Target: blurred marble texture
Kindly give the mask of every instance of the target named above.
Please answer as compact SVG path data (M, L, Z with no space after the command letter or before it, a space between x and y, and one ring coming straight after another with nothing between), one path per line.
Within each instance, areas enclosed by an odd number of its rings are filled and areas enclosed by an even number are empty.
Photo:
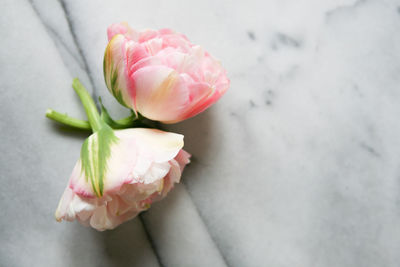
M0 2L1 64L1 114L0 127L2 136L0 160L1 179L0 266L325 266L400 266L400 34L400 1L370 0L347 0L189 1L90 1L4 0ZM185 135L185 148L193 154L193 162L184 172L183 181L164 201L154 205L148 212L114 230L100 233L75 223L56 223L53 214L77 158L85 134L71 131L46 120L43 115L48 106L84 119L84 113L70 85L73 77L79 77L96 98L100 96L115 118L128 114L107 92L102 73L103 52L107 43L105 30L109 24L126 20L134 28L171 28L183 33L221 60L231 78L231 88L218 104L197 117L166 128Z

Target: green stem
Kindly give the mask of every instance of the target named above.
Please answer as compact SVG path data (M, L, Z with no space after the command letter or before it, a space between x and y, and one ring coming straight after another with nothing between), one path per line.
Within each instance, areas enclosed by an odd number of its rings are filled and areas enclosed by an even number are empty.
M58 122L66 125L72 127L84 130L90 130L92 129L89 122L87 121L82 120L73 118L68 116L67 114L63 114L55 111L51 109L47 109L46 113L46 117Z
M74 78L72 86L73 87L75 91L78 95L83 105L89 121L91 127L93 131L94 132L98 131L101 127L101 121L99 113L95 104L92 98L89 94L85 88L80 82L78 78Z
M128 128L132 126L134 121L137 119L135 116L131 116L127 117L117 120L114 121L121 126L121 129Z
M80 129L85 130L90 130L92 129L89 122L85 120L82 120L68 116L67 114L63 114L54 110L50 109L49 108L46 112L46 117L53 120L71 127ZM113 128L111 124L110 126L114 129L124 129L129 128L133 126L135 126L135 122L137 121L135 116L131 115L131 116L117 120L113 121L119 126Z
M108 124L111 128L116 129L124 129L129 128L133 126L137 119L135 116L131 116L118 120L114 120L110 117L109 116L105 116L103 112L101 116L101 117L104 122Z
M127 128L132 127L134 123L137 119L137 118L132 112L132 115L126 118L116 121L113 119L112 119L107 110L104 106L100 97L99 96L99 100L101 108L101 113L100 118L113 129L123 129Z
M115 122L120 125L124 127L128 127L132 125L135 120L137 120L136 116L132 115L131 116L117 120Z

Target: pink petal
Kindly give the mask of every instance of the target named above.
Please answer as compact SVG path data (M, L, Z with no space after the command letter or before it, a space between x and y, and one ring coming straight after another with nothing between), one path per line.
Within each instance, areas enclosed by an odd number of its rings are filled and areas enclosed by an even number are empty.
M59 203L55 213L56 220L59 221L60 221L65 218L68 212L69 206L72 201L73 197L74 197L74 193L71 189L67 187L64 192Z
M183 80L173 69L163 66L149 66L137 70L132 76L132 80L134 81L136 93L136 108L142 115L150 119L158 120L166 122L175 120L184 109L188 100L188 91Z
M157 56L151 56L142 59L138 61L134 64L130 66L130 73L131 75L138 70L144 67L162 65L161 63L162 63L161 59Z
M131 97L129 88L131 88L130 83L127 64L131 57L127 56L128 49L130 52L133 41L128 41L122 34L116 34L113 38L109 43L106 49L104 57L104 71L105 81L108 89L121 104L127 107L133 107L133 101Z
M81 165L81 160L78 160L78 161L75 166L71 175L69 184L69 188L73 190L73 192L82 196L92 198L90 197L95 197L90 181L87 181Z
M190 160L191 154L190 154L183 149L179 151L179 152L175 158L175 159L178 163L180 167L181 172L183 172L185 166L190 163Z
M126 22L121 22L123 23L116 23L109 26L107 30L108 39L109 41L117 34L121 34L128 38L128 39L136 41L138 38L139 34L131 28L130 27Z
M155 30L149 29L147 30L146 30L139 32L139 36L138 41L139 42L141 43L149 40L158 36L158 32Z
M94 228L100 231L106 230L107 229L111 229L115 227L113 224L112 220L107 212L107 210L106 206L101 206L97 208L96 209L91 217L90 221L90 225Z

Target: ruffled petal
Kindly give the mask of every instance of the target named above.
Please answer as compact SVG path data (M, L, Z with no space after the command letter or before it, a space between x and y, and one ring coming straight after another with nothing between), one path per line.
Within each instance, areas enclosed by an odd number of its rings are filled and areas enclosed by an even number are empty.
M110 41L115 35L120 34L124 35L126 37L131 40L137 41L138 37L139 37L139 33L132 29L126 22L121 22L123 23L116 23L109 26L107 30L108 40Z
M145 42L149 40L158 36L159 35L158 31L151 29L147 29L139 32L138 42L141 43Z
M74 196L74 192L68 187L67 187L64 192L59 203L55 213L55 216L56 220L60 222L63 219L65 219L69 210L70 203L71 203Z
M90 171L97 174L104 169L103 182L102 187L98 185L100 180L95 177L85 177L82 160L78 161L72 173L69 185L64 192L55 214L58 221L65 220L71 221L76 219L84 225L90 226L100 231L114 228L120 224L134 217L140 212L149 208L152 203L163 198L172 188L174 183L179 182L184 167L189 161L190 155L182 150L183 144L183 135L171 133L153 129L134 128L130 129L111 131L118 142L109 142L109 150L101 148L108 155L105 160L100 160L95 164L89 163ZM92 160L92 156L99 158L95 155L100 149L95 142L101 142L102 134L101 130L87 138L86 147L94 149L83 156ZM102 189L102 195L97 195L93 188ZM103 168L102 164L106 164L106 168ZM94 168L98 168L97 173Z
M132 138L136 140L137 145L140 152L140 157L144 156L149 157L155 162L166 162L174 158L179 152L182 148L184 144L183 139L183 135L174 133L166 132L157 129L139 128L133 128L135 129L130 129L115 131L117 136L121 139Z
M188 91L184 82L177 72L170 68L163 66L149 66L137 70L132 76L136 92L136 108L142 115L150 119L166 122L174 121L182 112L187 104L189 97Z
M162 61L161 61L160 57L156 56L149 56L151 57L147 57L140 60L130 66L130 73L131 75L137 71L138 70L145 67L152 66L162 65Z
M112 221L112 219L108 213L107 214L107 210L106 206L99 206L101 207L97 207L90 219L90 226L100 231L103 231L107 229L113 229L115 226Z
M74 193L78 194L85 197L93 197L96 195L93 191L92 185L90 183L85 177L84 171L82 169L82 164L80 159L79 159L74 168L71 175L69 184L69 188L74 191Z
M128 40L122 34L116 34L111 40L107 46L104 57L104 62L103 67L105 80L107 87L120 104L124 105L126 107L133 107L133 101L131 96L129 92L130 83L128 79L129 76L128 71L128 66L126 65L127 59L127 49L131 47Z
M190 163L190 160L191 154L190 154L186 151L182 149L179 152L175 158L175 159L179 165L181 172L183 172L185 166Z
M154 162L146 173L144 174L143 179L144 183L146 184L150 184L162 179L166 176L169 171L171 166L170 165L168 162L164 162L160 163Z

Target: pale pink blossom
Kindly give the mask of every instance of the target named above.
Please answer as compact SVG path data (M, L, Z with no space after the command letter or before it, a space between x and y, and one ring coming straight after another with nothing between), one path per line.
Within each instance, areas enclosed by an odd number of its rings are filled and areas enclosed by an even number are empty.
M125 23L111 25L108 29L108 35L109 43L105 51L104 64L104 74L107 87L120 103L150 119L170 123L181 121L191 117L203 111L215 102L225 93L229 86L229 81L220 63L198 45L194 45L183 35L168 29L135 31Z
M100 231L111 229L132 218L142 211L148 209L153 202L162 199L172 188L174 184L179 182L185 165L189 163L190 155L182 149L183 145L183 135L170 133L154 129L133 128L129 129L112 131L115 138L110 144L110 152L106 161L90 162L98 160L98 153L104 153L104 149L100 152L100 145L101 131L94 133L87 140L88 148L88 156L81 152L81 157L76 164L67 187L59 203L55 216L58 221L65 220L70 221L77 220L83 224L94 228ZM89 177L85 176L85 166L95 175ZM100 180L99 178L102 167L104 167L104 174ZM85 157L89 157L89 162L85 162Z

